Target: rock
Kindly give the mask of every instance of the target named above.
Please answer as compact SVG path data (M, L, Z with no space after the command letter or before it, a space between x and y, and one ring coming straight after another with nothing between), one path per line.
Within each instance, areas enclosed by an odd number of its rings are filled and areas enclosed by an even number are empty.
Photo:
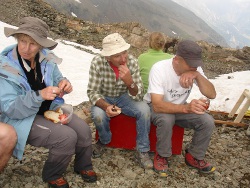
M127 179L134 180L136 178L137 174L135 173L130 169L126 169L124 173L124 177L129 178Z
M222 126L218 125L214 131L206 156L206 160L213 164L217 169L214 174L208 175L203 175L199 173L194 169L189 169L185 164L183 155L173 157L167 178L160 178L157 173L152 170L143 170L134 159L134 151L125 150L110 148L106 148L103 157L96 159L92 159L94 168L98 176L98 181L93 184L83 182L80 176L74 173L73 168L74 157L64 175L72 188L85 187L98 187L102 188L111 187L118 187L125 188L129 187L140 188L179 187L219 187L250 187L249 159L250 151L249 137L246 136L246 130L241 128ZM52 38L69 40L75 42L88 46L89 45L100 49L102 40L108 33L119 32L132 45L131 51L136 57L147 49L149 32L138 23L97 24L69 17L57 12L41 0L1 0L0 13L0 20L11 25L18 25L19 18L26 16L33 16L43 19L51 28L50 34ZM0 187L6 188L27 187L36 187L43 188L47 187L47 183L42 181L42 169L48 155L48 149L34 147L27 144L24 155L24 159L21 162L12 157L4 171L0 175ZM222 47L209 44L205 41L199 41L198 44L202 47L203 51L204 70L208 78L214 78L221 74L231 73L233 71L241 71L250 69L250 47L245 47L239 50L222 48ZM89 125L92 131L93 143L95 143L95 128L90 116L90 104L87 100L82 103L74 108L74 113L86 121ZM193 130L185 130L183 146L183 152L192 140ZM172 41L172 38L167 37L168 41ZM230 101L225 95L225 100ZM221 115L218 119L224 119ZM153 161L153 155L151 157Z

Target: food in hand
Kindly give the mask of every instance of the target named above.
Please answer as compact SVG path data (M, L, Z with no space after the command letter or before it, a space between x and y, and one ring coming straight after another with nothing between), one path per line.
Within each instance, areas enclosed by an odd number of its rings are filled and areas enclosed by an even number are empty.
M62 124L66 124L70 123L68 121L68 114L63 113L63 110L61 108L57 108L55 111L51 110L49 110L45 111L44 116L47 119L55 123L57 123L61 122Z
M59 114L63 114L63 111L60 107L56 109L55 112L58 112Z
M118 111L115 109L115 105L113 105L112 110L114 112Z
M122 110L114 108L116 107L115 104L114 104L111 110L114 112L118 112L120 115L121 111Z
M64 95L64 93L65 92L61 91L58 96L58 97L62 98Z
M209 108L210 104L210 100L207 98L203 97L199 99L204 102L206 104L205 109L207 110Z
M120 111L122 110L118 109L115 111L118 112L120 114L122 112Z
M68 124L69 123L68 120L68 114L62 114L58 116L60 117L59 118L62 124Z
M206 108L205 106L206 110L209 108L210 102L208 102L210 101L206 102Z
M61 112L57 111L49 110L44 112L44 117L49 120L55 123L56 123L60 122L59 115L61 115Z

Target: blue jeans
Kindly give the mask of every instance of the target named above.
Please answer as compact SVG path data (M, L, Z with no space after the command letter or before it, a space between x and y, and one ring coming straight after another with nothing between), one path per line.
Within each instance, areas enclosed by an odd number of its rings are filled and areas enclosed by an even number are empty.
M105 97L105 99L108 103L112 104L116 104L119 108L121 108L122 113L128 116L135 117L136 119L136 128L137 132L136 143L136 149L141 152L147 152L150 150L149 141L150 123L151 125L150 118L150 109L146 102L142 101L136 101L131 98L127 93L124 94L118 97ZM104 144L107 144L111 142L111 138L112 134L110 130L110 126L109 122L111 118L107 116L105 111L100 108L96 106L92 106L91 111L91 113L92 119L98 131L100 141Z

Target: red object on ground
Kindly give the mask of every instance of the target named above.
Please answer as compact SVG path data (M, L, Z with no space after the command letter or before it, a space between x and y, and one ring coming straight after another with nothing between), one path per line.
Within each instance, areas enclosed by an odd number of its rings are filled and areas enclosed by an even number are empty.
M111 118L110 125L110 129L112 134L112 138L110 143L106 146L110 147L127 149L131 149L132 150L136 148L136 119L132 117L127 116L123 114L118 115L118 116ZM184 132L184 128L180 127L176 124L173 128L172 141L172 154L179 155L181 154L182 148L183 138ZM151 123L151 128L149 136L150 142L150 151L156 152L156 126L152 124ZM98 131L96 131L96 140L98 140Z

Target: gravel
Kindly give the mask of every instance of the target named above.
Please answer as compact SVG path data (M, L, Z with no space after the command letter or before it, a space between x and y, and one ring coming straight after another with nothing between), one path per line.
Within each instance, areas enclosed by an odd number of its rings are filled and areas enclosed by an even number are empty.
M95 171L97 172L98 180L96 183L86 183L82 181L81 177L73 172L73 162L71 162L65 174L65 177L69 183L71 188L89 187L112 188L140 188L181 187L204 188L214 187L217 188L225 187L230 188L238 187L245 188L250 188L250 139L246 134L246 127L231 127L223 125L217 125L212 136L211 142L205 159L216 166L215 173L206 175L198 173L197 170L188 168L185 163L183 155L185 149L192 139L193 130L185 130L183 146L183 154L173 156L168 175L166 178L161 178L152 170L144 170L135 162L134 155L134 151L128 150L109 148L105 148L105 154L100 158L92 159ZM43 148L36 148L27 144L24 157L22 161L18 161L17 159L11 158L8 165L0 176L0 188L43 188L48 186L42 180L41 175L43 166L48 154L48 150ZM92 122L88 122L93 132L93 139L95 134L95 129ZM149 154L153 158L154 152Z
M239 188L250 188L250 137L246 136L246 127L230 127L223 125L217 125L212 136L211 142L207 152L206 160L215 165L217 169L215 173L206 175L198 173L197 170L188 168L185 164L183 155L174 156L169 170L169 175L165 178L161 178L152 170L144 170L134 161L134 151L110 148L106 148L105 154L101 158L93 159L94 170L97 172L98 180L96 183L86 183L82 181L81 177L73 172L73 163L70 164L64 176L68 181L71 188L92 187L109 188L149 188L174 187L178 188L182 187L203 188ZM0 175L0 188L48 188L47 184L43 182L41 176L43 166L48 154L48 150L43 148L35 148L27 144L23 160L19 161L12 157L4 171ZM0 17L2 21L13 24L17 20L17 15L24 16L31 14L30 16L46 14L49 11L44 11L30 0L5 0L1 2L0 11ZM222 56L228 57L227 53L215 47L211 49L211 57L219 59L210 63L210 59L205 60L205 67L209 78L215 77L216 75L228 73L233 67L234 71L249 70L249 58L245 58L247 63L243 65L239 63L225 66L224 61L220 60ZM88 110L89 106L85 104L76 107L75 112L88 122L93 132L93 144L94 142L95 129L89 117ZM192 138L193 131L189 130L185 130L183 146L183 152ZM243 53L243 57L249 57L249 49ZM34 11L36 7L40 8L38 12ZM152 160L154 154L151 153ZM238 57L241 51L236 55ZM46 15L43 18L49 17Z

